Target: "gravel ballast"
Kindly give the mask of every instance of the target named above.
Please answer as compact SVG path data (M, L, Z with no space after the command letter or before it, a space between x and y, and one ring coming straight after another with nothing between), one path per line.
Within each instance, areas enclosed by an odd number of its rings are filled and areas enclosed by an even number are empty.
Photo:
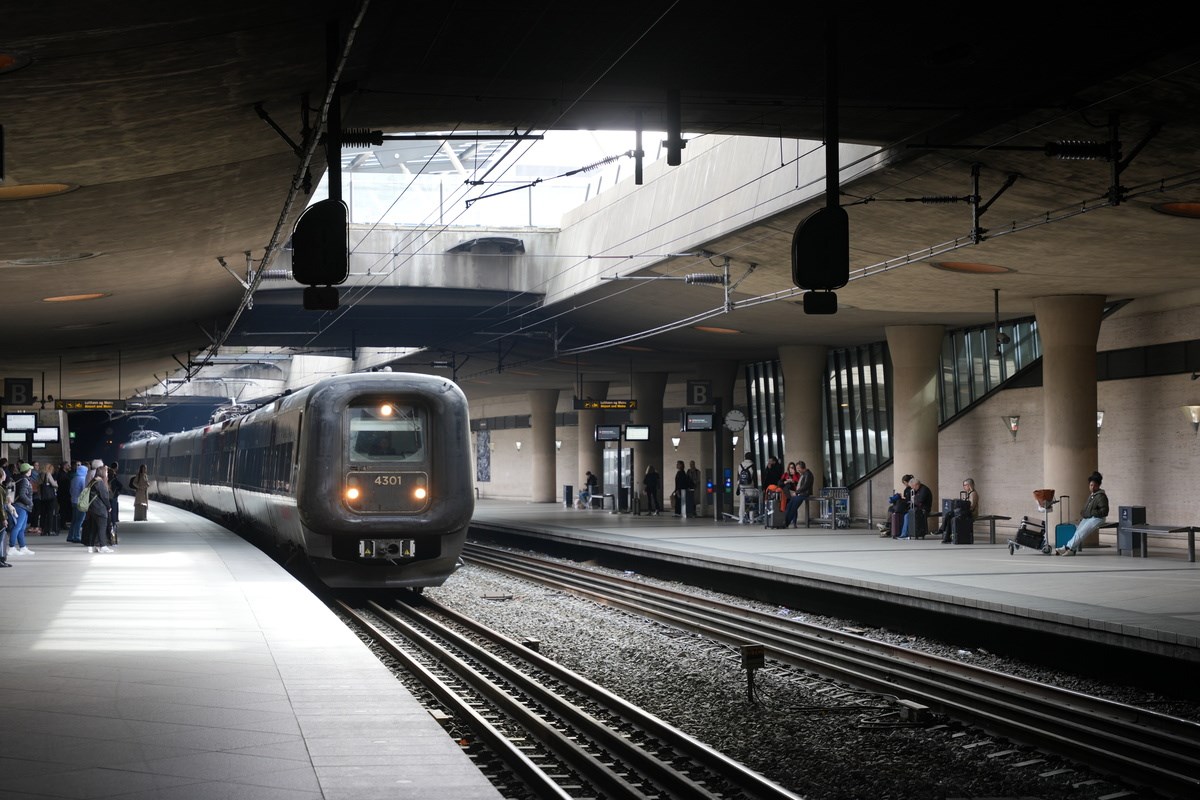
M756 673L753 703L737 650L612 608L470 564L457 571L442 587L426 589L426 595L514 638L537 638L542 654L604 686L802 796L816 800L850 798L1075 798L1130 797L1114 779L936 715L916 724L905 721L894 698L864 693L802 671L770 664ZM1009 663L995 655L881 630L868 630L864 635L1117 700L1140 703L1166 713L1197 719L1196 709L1139 692L1055 674L1042 674L1029 665ZM854 622L807 615L799 611L688 589L695 593L837 629L862 628Z

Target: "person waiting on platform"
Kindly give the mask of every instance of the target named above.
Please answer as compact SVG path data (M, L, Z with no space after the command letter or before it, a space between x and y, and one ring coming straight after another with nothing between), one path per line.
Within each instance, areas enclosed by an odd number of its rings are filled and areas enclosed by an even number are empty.
M912 538L922 538L928 534L928 515L933 504L932 491L916 477L912 477L908 484L911 492L908 498L910 505L911 514L905 514L903 529L899 538L903 539Z
M661 501L660 497L661 487L660 475L656 471L653 465L648 465L643 480L643 486L647 501L647 510L649 515L658 515L661 511Z
M1101 487L1102 475L1098 472L1093 472L1089 478L1089 496L1083 507L1080 520L1074 534L1065 546L1056 550L1056 554L1062 556L1076 556L1086 537L1094 530L1098 529L1104 522L1108 514L1109 506L1106 494Z
M979 495L976 489L974 479L968 478L963 481L963 487L960 499L952 508L951 513L943 515L939 529L942 544L952 544L952 519L963 514L968 519L973 520L978 516L979 508ZM965 501L967 505L963 511L958 504Z
M812 495L814 480L813 474L806 466L805 461L799 461L796 465L798 476L794 491L789 500L786 508L784 522L786 527L791 526L797 523L799 509Z
M739 498L739 506L738 519L739 523L749 523L749 519L747 505L757 507L759 496L759 491L757 487L757 473L752 454L746 451L742 461L740 462L735 493Z
M586 471L582 489L579 495L579 508L585 508L589 507L592 498L597 490L598 484L598 479L590 470Z
M765 487L773 485L782 486L784 469L782 463L774 456L770 456L762 472L762 480L761 485Z

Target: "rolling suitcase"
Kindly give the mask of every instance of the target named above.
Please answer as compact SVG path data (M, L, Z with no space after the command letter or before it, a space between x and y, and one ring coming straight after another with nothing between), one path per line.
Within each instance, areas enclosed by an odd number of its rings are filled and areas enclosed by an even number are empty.
M912 538L918 539L922 539L929 533L928 528L927 515L922 511L916 508L910 508L906 515L906 521L907 535Z
M1063 521L1063 506L1060 504L1060 523L1055 526L1054 537L1054 548L1064 548L1076 532L1076 525L1072 523ZM1069 500L1069 496L1063 495L1059 501L1065 501ZM1066 517L1070 518L1069 507L1068 503Z
M896 512L890 513L890 525L892 538L896 539L900 537L903 526L903 514Z
M973 520L968 516L955 515L950 522L950 532L952 543L956 545L968 545L973 544Z

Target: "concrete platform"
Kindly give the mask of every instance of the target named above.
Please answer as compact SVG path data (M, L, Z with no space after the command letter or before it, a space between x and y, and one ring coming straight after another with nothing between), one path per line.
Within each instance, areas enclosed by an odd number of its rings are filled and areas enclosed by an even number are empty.
M93 555L62 537L29 537L30 556L9 555L13 568L0 570L0 671L0 799L121 797L125 800L315 799L496 798L501 797L448 735L359 640L329 610L258 550L211 522L164 504L152 504L147 522L122 521L117 553Z
M536 531L539 536L567 542L586 542L618 553L649 554L683 564L702 566L861 595L885 595L912 606L1108 644L1118 642L1124 647L1200 664L1200 564L1187 562L1185 552L1153 554L1148 558L1121 557L1112 547L1086 548L1076 557L1062 557L1025 549L1009 555L1006 536L998 531L996 544L989 544L986 526L974 545L943 545L936 536L920 540L892 540L864 527L771 529L703 518L675 518L668 512L656 517L569 508L559 504L477 500L473 526Z

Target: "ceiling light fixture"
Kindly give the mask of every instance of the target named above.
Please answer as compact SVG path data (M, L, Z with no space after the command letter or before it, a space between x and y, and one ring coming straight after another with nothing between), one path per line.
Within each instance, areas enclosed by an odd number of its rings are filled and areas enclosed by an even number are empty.
M712 326L704 326L698 325L693 328L698 331L709 333L735 335L743 333L741 330Z
M1195 219L1200 219L1200 202L1167 202L1152 206L1153 210L1166 215Z
M30 64L32 60L29 56L24 55L20 53L8 51L0 51L0 74L16 71Z
M110 293L89 293L83 294L54 296L42 298L42 302L56 303L63 302L72 302L93 300L110 296Z
M59 183L31 183L0 186L0 201L38 199L68 193L80 188L77 184Z

